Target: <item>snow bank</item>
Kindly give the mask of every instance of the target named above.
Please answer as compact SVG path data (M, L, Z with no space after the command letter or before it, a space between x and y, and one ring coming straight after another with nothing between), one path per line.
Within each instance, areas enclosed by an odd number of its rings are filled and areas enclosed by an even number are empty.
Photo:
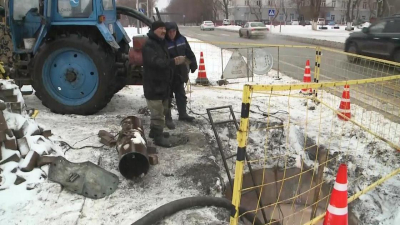
M229 25L225 26L219 26L214 29L217 29L231 31L240 31L238 30L242 27L240 26L232 25Z

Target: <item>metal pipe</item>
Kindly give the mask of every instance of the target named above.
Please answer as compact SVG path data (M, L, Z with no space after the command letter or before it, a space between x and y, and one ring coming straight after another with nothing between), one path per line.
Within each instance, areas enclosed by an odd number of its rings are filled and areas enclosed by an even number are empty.
M141 122L140 118L133 116L129 116L121 121L121 126L122 130L120 131L116 146L119 156L119 171L125 178L130 179L141 176L147 174L150 166L148 154L147 149L147 142L145 138L143 126Z

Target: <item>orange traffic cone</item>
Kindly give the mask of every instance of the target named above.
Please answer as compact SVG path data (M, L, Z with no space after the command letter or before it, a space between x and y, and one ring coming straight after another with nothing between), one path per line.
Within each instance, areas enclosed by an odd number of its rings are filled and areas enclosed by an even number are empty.
M344 115L344 116L338 114L338 118L342 120L347 121L351 118L350 102L350 98L349 85L345 85L344 88L343 94L342 95L342 99L339 108L339 112ZM344 117L345 115L347 117Z
M311 83L311 75L310 62L308 59L306 62L305 73L304 72L303 82L305 83ZM312 89L310 88L308 89L303 89L302 88L301 93L306 94L312 94Z
M347 167L345 164L341 164L338 171L335 184L331 194L330 203L327 210L324 221L323 225L348 225L348 208L347 201L348 203L347 194Z
M203 54L203 52L201 52L200 57L200 63L198 71L198 76L196 80L196 84L200 84L207 85L209 84L209 81L207 77L205 66Z

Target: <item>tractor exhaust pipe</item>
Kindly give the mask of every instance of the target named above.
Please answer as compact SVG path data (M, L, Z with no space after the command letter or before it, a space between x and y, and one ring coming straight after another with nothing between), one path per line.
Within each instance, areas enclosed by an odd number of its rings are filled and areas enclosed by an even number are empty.
M143 126L140 119L134 116L129 116L122 120L121 123L122 130L120 131L116 146L119 156L119 171L125 178L130 179L141 176L142 174L146 175L150 167L148 154L147 149L147 142L145 138Z
M155 7L156 13L158 17L158 21L159 19L161 22L161 17L159 12L158 7Z

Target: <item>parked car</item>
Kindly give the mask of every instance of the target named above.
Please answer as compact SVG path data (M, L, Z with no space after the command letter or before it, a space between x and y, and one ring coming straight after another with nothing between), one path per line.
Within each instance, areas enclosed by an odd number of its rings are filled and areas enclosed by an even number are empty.
M203 23L201 25L201 30L214 30L215 28L215 26L213 22L211 21L203 21Z
M227 26L225 25L231 25L231 21L228 19L223 19L223 25Z
M291 20L291 25L299 25L299 21L297 20Z
M267 35L267 31L269 31L269 30L265 25L263 22L247 22L243 27L239 29L239 36L241 37L246 36L247 38L256 37L256 36L260 37L264 37Z
M330 21L328 24L328 25L333 26L337 25L336 24L336 22L334 21Z
M318 18L317 23L317 25L325 25L326 23L324 18Z
M350 34L345 43L345 52L385 59L393 61L400 63L400 17L390 17L381 20L373 24L369 27L364 27L361 32L354 32ZM351 62L356 62L358 57L348 56L348 60ZM400 67L396 69L400 71Z

